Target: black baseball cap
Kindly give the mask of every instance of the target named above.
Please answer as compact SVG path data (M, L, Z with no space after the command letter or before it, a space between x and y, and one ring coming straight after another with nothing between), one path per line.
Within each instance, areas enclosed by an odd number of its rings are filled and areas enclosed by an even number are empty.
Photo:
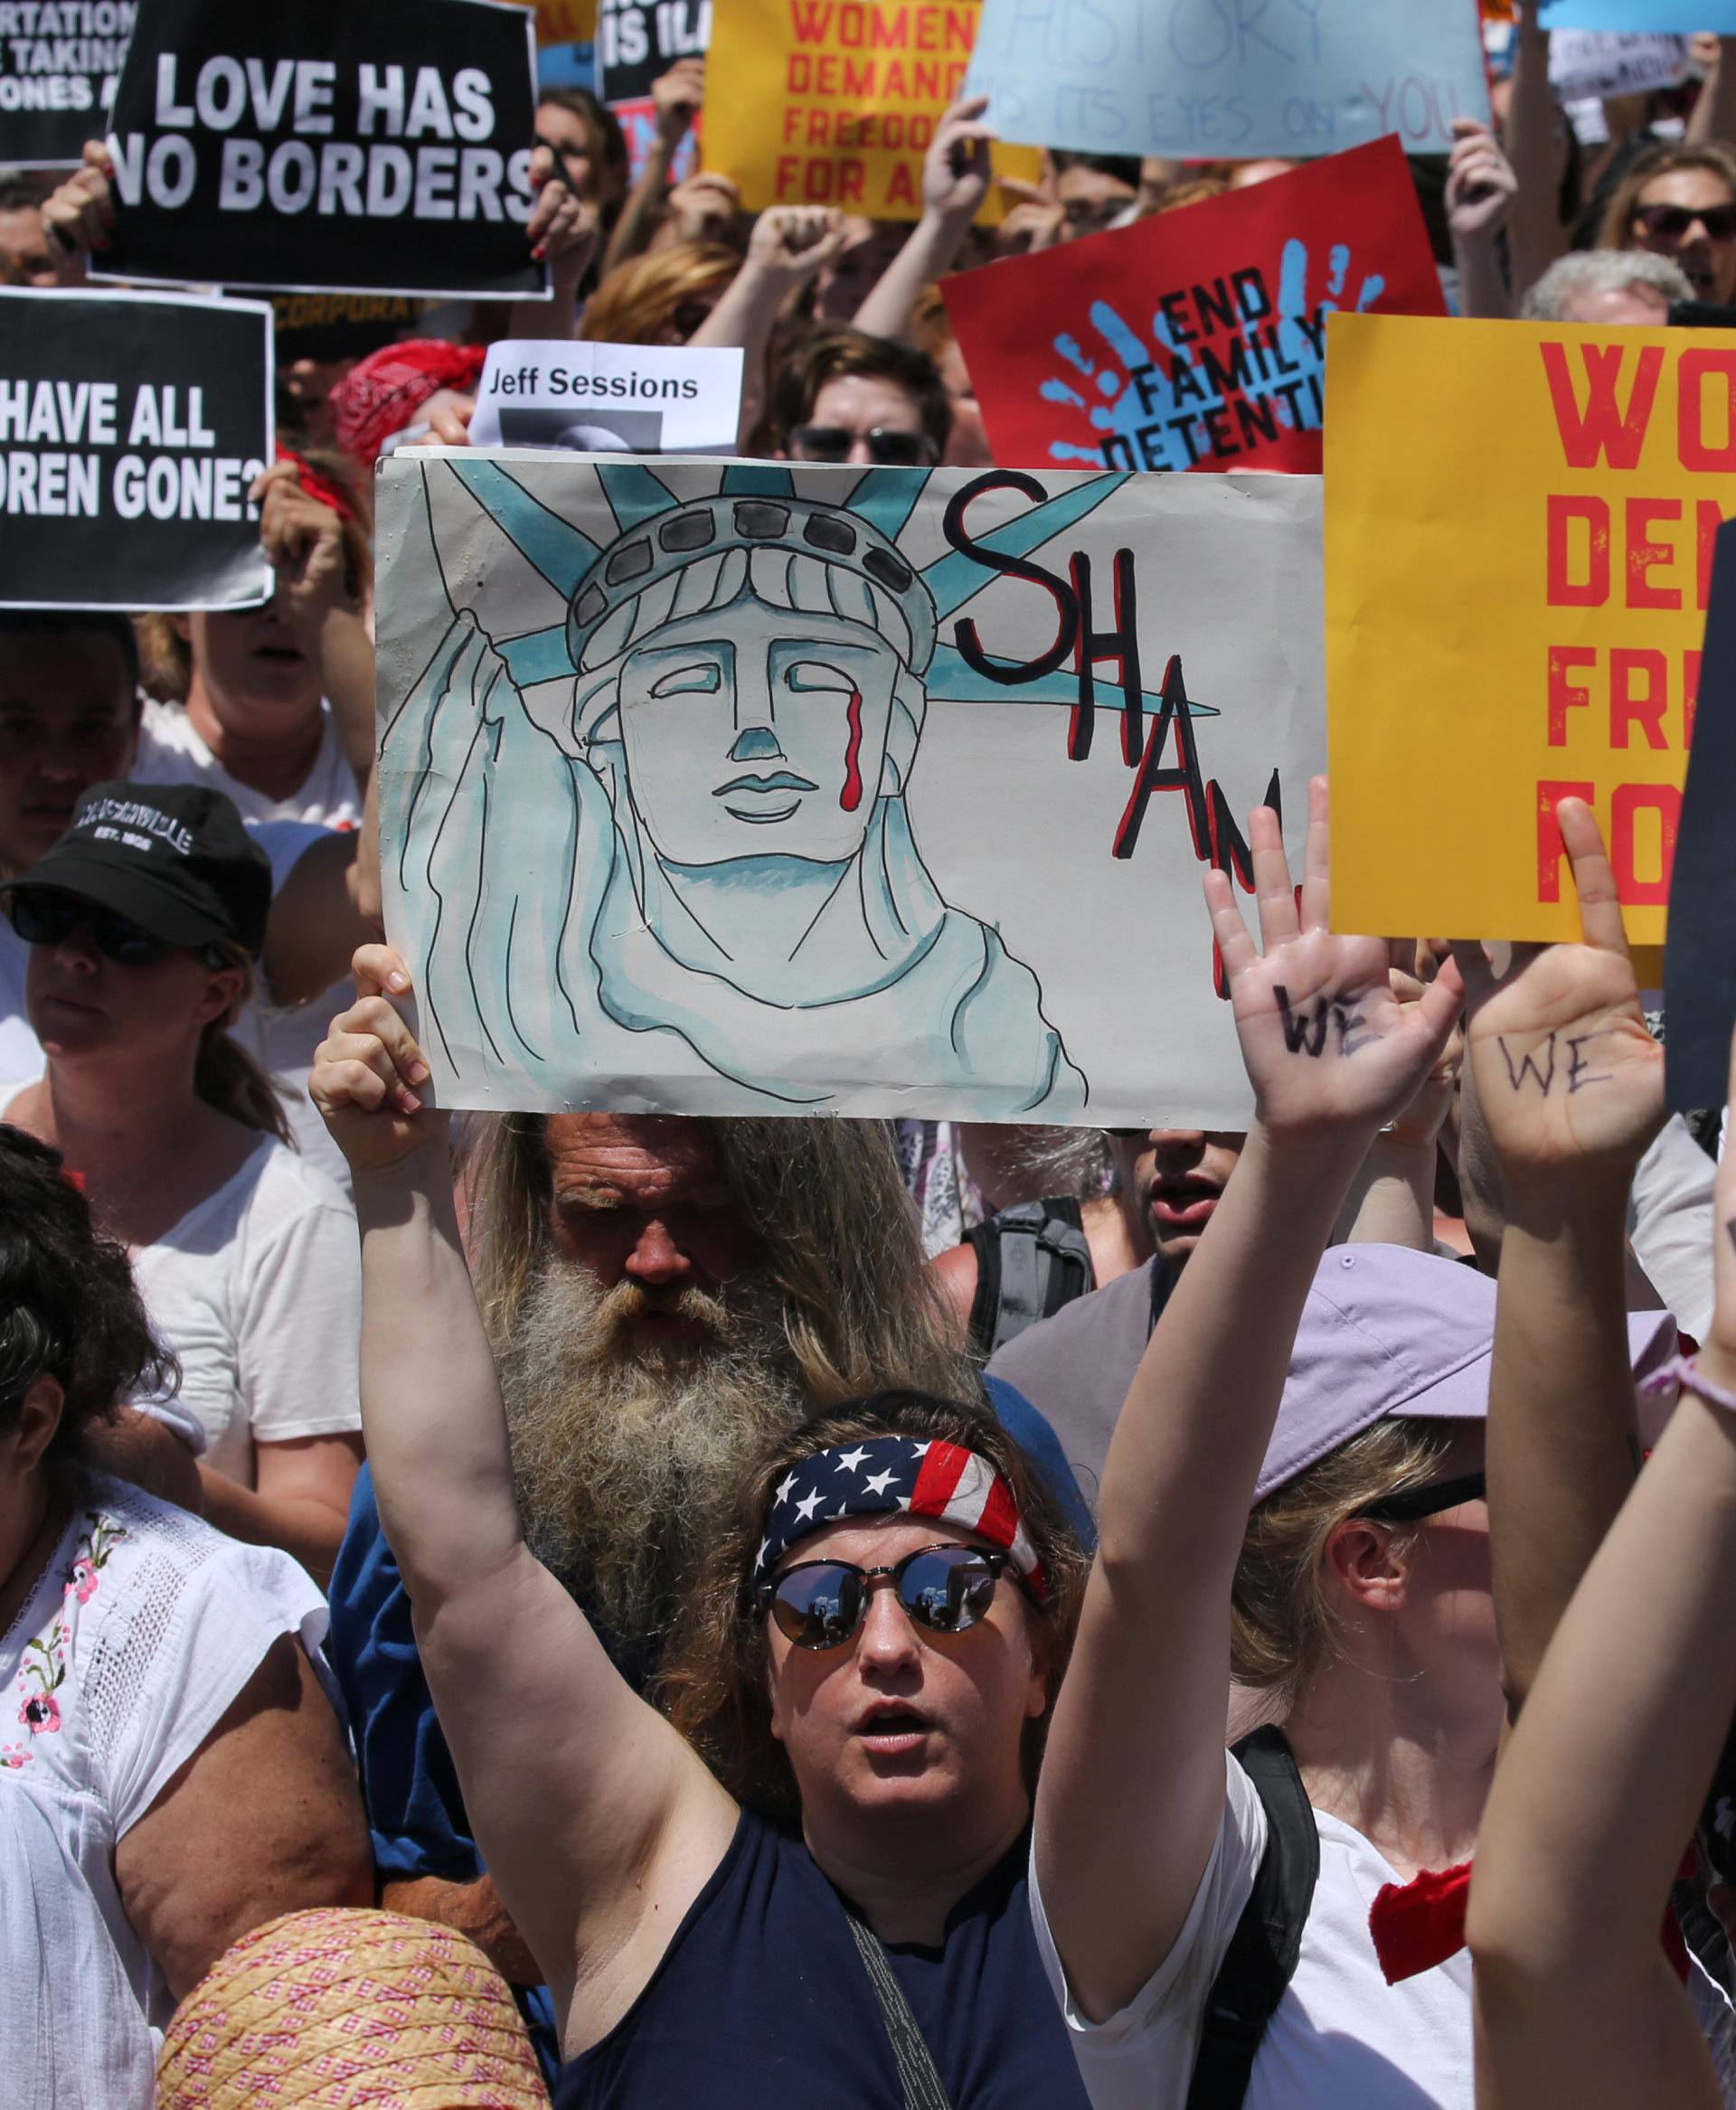
M263 946L272 891L269 861L245 827L231 799L204 787L109 781L90 787L80 799L71 825L37 864L5 883L5 888L52 889L120 915L170 946L193 949L221 939L233 942L257 959Z

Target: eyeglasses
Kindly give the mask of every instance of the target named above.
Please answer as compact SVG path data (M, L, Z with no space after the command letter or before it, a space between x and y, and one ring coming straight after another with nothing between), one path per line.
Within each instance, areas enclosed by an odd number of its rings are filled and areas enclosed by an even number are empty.
M854 1637L864 1620L872 1593L881 1578L888 1578L904 1610L916 1624L934 1633L953 1634L969 1629L986 1615L1008 1556L963 1546L941 1544L916 1550L893 1565L865 1568L839 1559L799 1563L758 1587L755 1609L770 1615L784 1635L797 1646L816 1651L841 1647Z
M1383 1498L1355 1512L1359 1517L1372 1521L1396 1524L1420 1521L1459 1505L1486 1498L1486 1476L1480 1471L1467 1474Z
M214 967L228 964L216 946L180 948L118 914L56 890L14 888L5 909L15 933L29 946L60 945L74 929L85 928L101 956L123 967L138 968L153 966L175 950L191 950L206 965Z
M931 459L931 446L925 434L876 427L860 434L846 428L807 424L797 427L791 435L797 459L837 464L845 461L858 438L866 444L872 461L877 466L915 466Z
M1736 240L1736 203L1697 209L1665 203L1636 208L1634 218L1649 239L1673 243L1681 242L1696 222L1703 228L1707 239L1717 242Z

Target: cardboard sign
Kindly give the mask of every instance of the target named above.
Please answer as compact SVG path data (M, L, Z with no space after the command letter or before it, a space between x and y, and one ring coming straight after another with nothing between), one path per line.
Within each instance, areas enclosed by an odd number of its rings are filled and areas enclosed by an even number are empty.
M1484 938L1561 939L1578 936L1577 912L1552 809L1568 794L1593 804L1608 842L1633 942L1661 941L1694 710L1713 541L1736 490L1736 344L1729 333L1338 316L1328 323L1326 622L1334 797L1334 917L1345 928Z
M280 290L546 297L546 269L532 260L524 233L533 208L530 170L534 96L531 14L488 0L287 0L274 7L238 10L228 0L153 0L136 32L117 96L110 138L118 212L113 238L93 278L205 282Z
M639 102L650 97L653 84L679 59L704 56L711 38L712 0L599 0L595 42L596 93L608 104Z
M437 450L392 457L379 478L382 855L389 931L413 967L421 1040L443 1104L1244 1126L1251 1108L1200 893L1205 860L1252 882L1241 831L1251 805L1275 796L1299 849L1308 776L1322 758L1316 478L1164 477L618 461Z
M1549 80L1558 99L1563 102L1646 92L1679 84L1689 72L1685 38L1667 35L1617 35L1566 30L1552 33L1549 41Z
M1736 1027L1736 524L1726 524L1717 533L1692 753L1687 772L1673 872L1664 982L1667 1100L1675 1111L1722 1106L1728 1088L1732 1029Z
M1391 137L1226 196L942 280L942 289L999 464L1174 470L1258 468L1319 473L1326 315L1339 307L1445 315L1439 272L1401 148Z
M741 350L669 348L545 341L497 341L488 351L469 434L477 447L549 447L599 453L734 453L740 422L743 360Z
M988 116L1003 136L1084 152L1189 157L1299 157L1332 153L1395 131L1410 153L1445 153L1455 116L1490 119L1477 0L1338 0L1328 9L1315 0L984 0L981 26L966 87L992 98Z
M0 606L182 609L257 607L272 590L248 486L273 457L271 311L267 305L186 297L0 289Z
M60 0L0 6L0 162L36 168L79 166L86 141L102 135L138 11L136 0Z
M1712 31L1722 34L1736 33L1736 0L1538 0L1539 24L1552 31L1569 28L1617 32L1665 32L1686 34L1698 31Z
M920 218L922 159L941 114L962 93L982 0L715 0L717 28L708 70L702 165L727 174L741 186L742 208L753 212L776 204L834 205L858 215L897 221ZM993 163L999 173L1034 182L1042 171L1036 149L996 146ZM998 216L999 194L993 185L982 217Z

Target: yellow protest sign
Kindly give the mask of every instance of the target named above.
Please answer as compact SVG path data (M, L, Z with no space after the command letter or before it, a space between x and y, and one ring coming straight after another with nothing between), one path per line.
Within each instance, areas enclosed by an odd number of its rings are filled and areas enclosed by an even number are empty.
M1333 914L1335 926L1406 935L1552 939L1577 936L1577 915L1552 808L1568 795L1591 802L1608 841L1632 940L1660 942L1694 713L1713 540L1722 517L1736 509L1736 340L1723 333L1336 315L1329 319L1325 455L1327 693L1334 810Z
M876 219L916 220L921 213L921 163L939 117L961 89L980 14L979 0L714 0L702 150L703 165L728 174L741 186L744 209L757 211L778 204L828 205ZM995 147L996 172L1034 183L1040 172L1040 154L1031 147ZM998 217L1001 200L992 185L984 217Z

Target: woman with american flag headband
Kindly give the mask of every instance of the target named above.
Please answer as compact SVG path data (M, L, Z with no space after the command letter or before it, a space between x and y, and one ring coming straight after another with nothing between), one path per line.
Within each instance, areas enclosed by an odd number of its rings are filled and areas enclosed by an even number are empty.
M739 1531L715 1550L665 1664L668 1714L641 1700L618 1674L579 1608L524 1543L499 1390L452 1216L444 1116L421 1102L428 1065L398 1008L410 983L400 956L384 946L356 954L359 1002L333 1024L312 1091L353 1169L363 1237L363 1406L382 1520L413 1605L418 1645L489 1873L551 1987L566 2059L556 2104L764 2104L769 2087L794 2088L808 2106L1083 2106L1084 2098L1061 2020L1047 1996L1026 1899L1030 1812L1043 1728L1065 1662L1084 1560L1054 1497L984 1405L904 1391L840 1403L781 1440L746 1491Z

